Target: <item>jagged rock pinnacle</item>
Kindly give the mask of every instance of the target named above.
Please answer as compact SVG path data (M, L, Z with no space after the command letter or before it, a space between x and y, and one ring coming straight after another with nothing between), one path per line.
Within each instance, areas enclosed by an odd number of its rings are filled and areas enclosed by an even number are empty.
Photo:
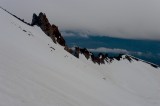
M34 12L33 17L31 25L33 26L36 25L40 27L46 35L47 35L52 39L54 43L58 42L61 46L65 46L66 44L65 45L65 40L64 39L59 31L58 27L57 26L53 24L53 25L50 24L45 14L41 12L41 14L40 12L38 17Z

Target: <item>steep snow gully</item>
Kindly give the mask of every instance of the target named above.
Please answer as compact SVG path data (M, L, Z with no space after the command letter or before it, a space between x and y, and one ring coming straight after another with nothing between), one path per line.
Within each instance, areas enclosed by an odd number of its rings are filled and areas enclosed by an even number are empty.
M30 26L17 19L6 12L0 8L0 106L160 106L160 68L158 67L156 68L147 63L142 61L138 61L130 56L132 62L128 61L123 54L119 61L113 58L112 63L105 61L104 60L105 64L98 65L98 64L91 61L93 59L89 58L87 60L85 55L79 54L79 59L72 55L68 52L64 50L64 46L60 46L57 42L56 44L42 31L40 27L36 26Z

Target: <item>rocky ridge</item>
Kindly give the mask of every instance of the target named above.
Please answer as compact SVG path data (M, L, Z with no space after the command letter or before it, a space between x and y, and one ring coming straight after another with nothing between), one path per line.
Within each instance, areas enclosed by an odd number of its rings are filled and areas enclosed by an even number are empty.
M100 65L101 64L105 64L106 62L108 63L112 63L112 61L116 59L116 60L120 61L122 59L126 59L130 62L134 61L133 60L139 61L141 60L132 56L120 54L117 56L111 57L110 58L106 52L106 54L100 53L99 52L98 56L95 56L94 53L93 53L89 51L85 48L76 47L73 49L69 48L67 45L65 40L61 34L57 26L53 24L51 25L48 19L45 14L45 13L40 12L42 13L39 13L39 15L33 14L33 16L31 26L32 26L36 25L40 27L44 33L52 39L54 43L57 43L64 47L64 51L65 50L76 57L79 58L79 55L82 54L86 57L87 61L89 59L91 59L93 63L96 63ZM151 63L145 62L156 68L160 67L156 65Z
M65 40L61 34L57 26L53 24L51 25L48 19L45 14L46 13L39 13L39 15L36 15L34 12L31 24L27 22L22 19L11 13L5 9L1 7L0 8L2 9L8 13L22 22L30 26L32 26L36 25L40 27L45 34L51 38L54 43L57 43L64 47L64 51L65 50L76 57L79 58L80 53L81 54L85 56L88 61L90 59L93 63L97 64L96 63L100 65L100 64L111 63L114 61L112 60L116 60L120 61L122 59L126 59L130 62L132 62L134 60L138 61L142 61L146 63L151 65L152 67L159 68L159 66L149 62L144 61L135 57L128 55L119 54L118 56L110 57L109 57L107 53L105 54L101 53L100 52L97 56L93 53L89 51L85 48L76 47L73 49L74 48L69 48L67 45Z

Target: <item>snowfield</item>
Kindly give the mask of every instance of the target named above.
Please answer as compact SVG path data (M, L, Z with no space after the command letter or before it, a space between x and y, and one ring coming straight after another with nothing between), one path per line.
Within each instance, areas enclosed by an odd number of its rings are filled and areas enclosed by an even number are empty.
M54 44L51 39L42 32L40 28L36 26L32 27L25 24L15 18L1 9L0 10L0 106L160 106L160 68L155 68L150 65L140 61L133 61L131 64L129 61L125 60L118 61L114 59L113 63L101 65L95 64L90 61L86 60L84 56L80 54L80 60L65 51L63 47L58 44Z

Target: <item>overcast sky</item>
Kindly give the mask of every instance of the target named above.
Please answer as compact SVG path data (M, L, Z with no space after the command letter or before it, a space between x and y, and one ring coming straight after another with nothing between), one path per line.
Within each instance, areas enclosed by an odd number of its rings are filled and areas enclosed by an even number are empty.
M109 36L126 38L143 39L149 39L160 40L160 0L0 0L0 5L20 17L25 19L25 20L30 22L32 17L33 12L37 13L41 12L39 11L45 12L48 17L50 22L56 24L62 30L70 30L89 33L102 35Z

